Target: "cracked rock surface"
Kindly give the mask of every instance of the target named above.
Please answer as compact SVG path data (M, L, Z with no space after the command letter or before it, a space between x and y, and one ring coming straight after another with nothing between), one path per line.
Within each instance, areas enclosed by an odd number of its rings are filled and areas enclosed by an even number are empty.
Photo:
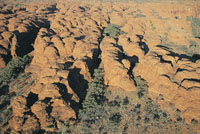
M13 80L14 86L9 85L9 94L15 93L15 95L6 109L12 108L12 113L7 124L1 125L3 133L9 130L12 134L29 133L57 132L62 126L61 124L69 120L72 125L77 118L77 113L86 95L89 82L93 81L93 75L94 69L98 66L104 67L104 84L109 87L122 89L125 91L136 91L137 89L134 78L139 76L147 82L148 86L148 95L164 109L172 115L178 108L181 112L181 116L188 124L194 119L200 123L200 39L193 37L192 32L191 22L186 20L187 16L200 17L200 13L195 9L200 4L173 4L169 3L139 4L132 2L128 3L117 3L101 2L92 3L76 1L59 1L52 3L42 3L38 4L33 2L29 5L18 6L4 2L0 2L0 69L5 68L9 61L17 57L21 57L28 54L33 57L31 63L25 68L24 73L28 75ZM108 36L103 37L103 30L110 24L119 25L124 33L112 38ZM101 56L101 64L97 61ZM195 46L195 52L191 47ZM157 99L162 95L163 99ZM199 126L196 130L200 132Z

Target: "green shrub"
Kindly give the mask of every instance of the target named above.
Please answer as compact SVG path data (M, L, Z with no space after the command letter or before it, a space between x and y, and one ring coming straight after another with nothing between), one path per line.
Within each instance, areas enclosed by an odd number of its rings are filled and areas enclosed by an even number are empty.
M147 94L148 90L148 86L146 81L139 76L135 77L134 80L135 80L138 91L137 96L138 94L139 99L140 98Z
M185 53L185 55L188 51L188 48L184 45L175 44L174 42L168 42L165 44L162 45L164 46L175 52L180 53Z
M121 117L120 113L114 113L114 115L113 113L109 119L111 121L115 124L119 124L121 120L122 115Z
M152 11L152 12L154 15L155 16L159 19L162 20L168 20L168 18L164 18L161 16L160 15L157 11L153 10Z
M158 104L152 101L148 96L148 86L146 81L139 76L134 78L138 91L136 92L127 92L121 89L111 90L105 87L104 82L103 69L96 69L94 72L94 76L93 80L89 85L88 91L85 99L83 102L83 108L79 111L78 116L79 117L78 121L75 125L71 126L68 124L66 125L67 129L66 130L70 133L93 134L91 133L98 134L113 134L117 133L124 134L130 134L134 133L138 134L145 133L174 133L181 134L186 127L189 127L185 123L180 116L181 114L177 114L177 121L172 121L170 115L166 112L162 110ZM136 103L133 99L138 97L140 98ZM186 128L190 131L192 131L188 128Z
M147 17L145 15L141 14L136 14L136 18L138 18Z
M162 110L158 104L154 102L148 97L146 93L144 93L141 99L136 103L131 100L138 95L123 91L120 90L118 94L114 93L117 91L113 91L106 89L104 94L106 98L106 102L105 100L100 106L99 103L95 103L95 110L84 111L84 115L79 118L80 122L73 126L71 133L92 134L90 133L109 134L113 134L117 133L124 134L129 134L136 133L134 134L151 133L174 133L181 134L187 128L191 132L188 126L180 116L180 113L176 113L179 115L176 121L172 121L170 115L166 112ZM136 77L135 79L137 82L138 90L147 90L148 87L146 82L140 77ZM94 117L90 115L92 111L94 115L96 115L93 121L87 120ZM191 121L196 124L195 120ZM86 119L85 116L89 116ZM93 104L91 101L91 105ZM95 99L92 100L96 101ZM88 107L85 108L88 109Z
M193 36L196 38L200 38L200 18L187 16L186 20L191 22L192 32Z
M198 124L198 121L194 119L192 119L191 122L191 124L196 125Z
M151 28L153 31L157 29L156 28L152 22L151 22L150 26L151 24Z
M31 59L31 57L27 55L23 56L25 57L18 57L10 61L7 65L2 71L0 74L0 84L7 83L18 76L19 73L23 72L27 64L30 63Z
M90 83L89 84L89 88L88 88L86 97L82 104L84 109L80 110L79 115L83 118L89 122L94 122L98 117L99 116L97 112L95 111L100 110L101 110L102 106L102 102L104 101L104 81L102 71L102 69L95 69L94 72L94 78L92 82Z
M103 36L108 36L114 38L116 38L118 35L125 34L125 32L120 30L121 26L119 26L114 24L110 24L104 29Z
M9 119L12 112L12 108L11 110L8 106L10 105L10 101L12 98L12 97L16 95L15 93L11 94L10 92L9 94L9 86L10 86L9 82L10 82L14 79L19 75L19 73L23 72L27 64L30 63L31 59L32 58L27 55L23 56L25 57L18 57L9 62L5 68L1 71L0 76L0 109L2 112L0 114L0 127L2 128L3 126L8 124ZM12 82L11 86L13 84Z
M180 54L184 54L191 57L195 54L198 54L200 49L200 47L197 43L197 42L191 40L189 41L190 45L189 47L188 47L184 45L179 45L172 42L167 42L164 44L162 45L168 48L170 50L176 53Z
M71 134L72 129L71 131L72 127L69 125L71 124L67 121L63 123L61 129L60 128L61 134Z
M200 47L197 43L197 42L190 40L190 44L189 48L192 54L197 54L199 52L200 48Z
M10 118L10 115L12 111L10 110L12 109L6 109L2 110L1 108L0 119L0 126L3 126L7 124Z
M137 10L130 13L128 14L135 16L137 18L147 17L143 14L142 15L142 11L138 9Z

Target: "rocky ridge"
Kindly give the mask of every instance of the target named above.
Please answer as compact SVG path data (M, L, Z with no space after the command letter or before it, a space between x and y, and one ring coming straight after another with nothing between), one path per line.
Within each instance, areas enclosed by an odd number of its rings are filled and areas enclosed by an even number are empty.
M191 41L196 42L196 46L200 45L199 38L193 38L191 24L185 18L188 16L200 15L194 12L196 8L193 4L181 5L176 8L177 5L167 4L137 4L133 3L127 6L127 4L109 3L96 3L92 5L85 2L58 2L55 4L44 4L39 6L33 3L30 7L19 8L2 4L0 6L0 16L2 16L0 22L0 67L4 68L8 62L18 56L22 56L29 53L33 56L32 62L25 70L29 77L24 82L34 80L33 84L20 88L27 91L14 97L11 102L12 115L8 125L4 126L4 130L12 133L57 132L62 128L62 124L69 120L73 124L77 117L77 112L86 94L89 82L91 82L94 69L99 66L104 68L104 73L105 85L123 89L125 91L136 91L135 77L139 76L148 82L148 95L161 105L161 107L173 115L177 110L181 112L181 116L188 124L193 120L200 121L200 102L199 98L200 94L200 76L199 72L200 66L199 53L200 49L196 49L195 52L190 50ZM126 32L113 38L107 36L103 36L104 29L110 24L115 24L121 26L121 30ZM16 92L16 87L10 87L10 92ZM99 56L101 59L101 64L99 65ZM200 131L198 126L195 130Z

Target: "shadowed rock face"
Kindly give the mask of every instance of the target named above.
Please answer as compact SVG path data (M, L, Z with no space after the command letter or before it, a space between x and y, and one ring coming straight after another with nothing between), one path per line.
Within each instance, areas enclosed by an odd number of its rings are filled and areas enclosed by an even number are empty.
M143 4L129 3L107 3L109 2L87 4L87 2L57 1L59 2L51 4L43 3L33 3L19 7L1 2L0 7L0 68L5 68L8 62L16 57L28 54L33 56L32 62L24 71L30 75L23 78L17 78L14 82L14 86L9 85L9 93L17 94L12 99L9 104L12 109L12 113L7 124L3 126L3 132L18 133L33 133L56 132L62 128L62 124L68 120L72 125L77 118L77 113L86 95L88 87L88 83L93 81L93 73L95 68L100 67L104 69L104 81L106 86L121 89L125 92L136 91L135 77L139 76L147 82L148 86L148 95L164 109L173 116L177 109L181 111L181 116L188 123L195 119L200 123L200 58L199 54L200 50L200 39L193 37L191 23L185 19L187 16L200 17L200 15L196 10L197 5L192 3L188 4L152 3ZM103 31L110 24L119 25L123 33L112 38L106 35L103 36ZM196 43L191 44L191 40ZM195 130L199 131L200 127ZM162 95L162 99L158 98Z
M13 58L17 57L18 56L23 56L33 51L33 43L36 37L38 32L41 27L49 27L49 22L47 21L47 17L45 17L45 11L39 11L40 16L36 16L36 14L29 10L30 6L29 8L17 7L14 5L7 5L2 3L1 7L1 11L0 16L1 14L0 31L1 34L0 39L0 53L1 57L0 68L4 68L7 63ZM36 11L41 10L35 5L34 7L34 5L30 7L32 7L36 9Z

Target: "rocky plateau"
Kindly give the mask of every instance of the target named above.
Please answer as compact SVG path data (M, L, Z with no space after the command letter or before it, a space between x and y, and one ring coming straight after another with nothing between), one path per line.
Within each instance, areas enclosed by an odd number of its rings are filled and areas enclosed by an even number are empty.
M200 2L191 2L183 1L182 3L176 2L149 2L145 3L129 2L94 2L70 0L65 1L61 0L47 2L21 2L15 3L11 1L0 1L0 70L5 69L9 62L18 57L22 57L27 54L32 57L31 61L25 68L23 73L25 76L15 78L7 87L9 90L6 94L10 95L15 94L6 106L3 105L3 100L0 101L0 111L12 109L6 124L0 123L0 128L2 133L18 134L45 133L43 132L56 133L62 128L62 123L68 121L73 124L77 118L77 112L85 98L89 83L93 81L93 77L94 69L100 67L104 69L104 84L112 89L119 88L126 92L133 92L137 90L137 86L134 78L139 76L147 82L148 86L148 96L150 97L171 115L172 119L175 119L175 113L181 110L181 117L189 124L194 121L198 123L193 129L200 133L200 25L200 19L199 20L199 36L194 36L194 29L192 25L192 19L188 20L188 16L191 18L200 18L200 7ZM109 36L104 35L106 27L111 24L118 25L124 33L118 35L113 38ZM1 96L5 95L2 88L0 94Z

